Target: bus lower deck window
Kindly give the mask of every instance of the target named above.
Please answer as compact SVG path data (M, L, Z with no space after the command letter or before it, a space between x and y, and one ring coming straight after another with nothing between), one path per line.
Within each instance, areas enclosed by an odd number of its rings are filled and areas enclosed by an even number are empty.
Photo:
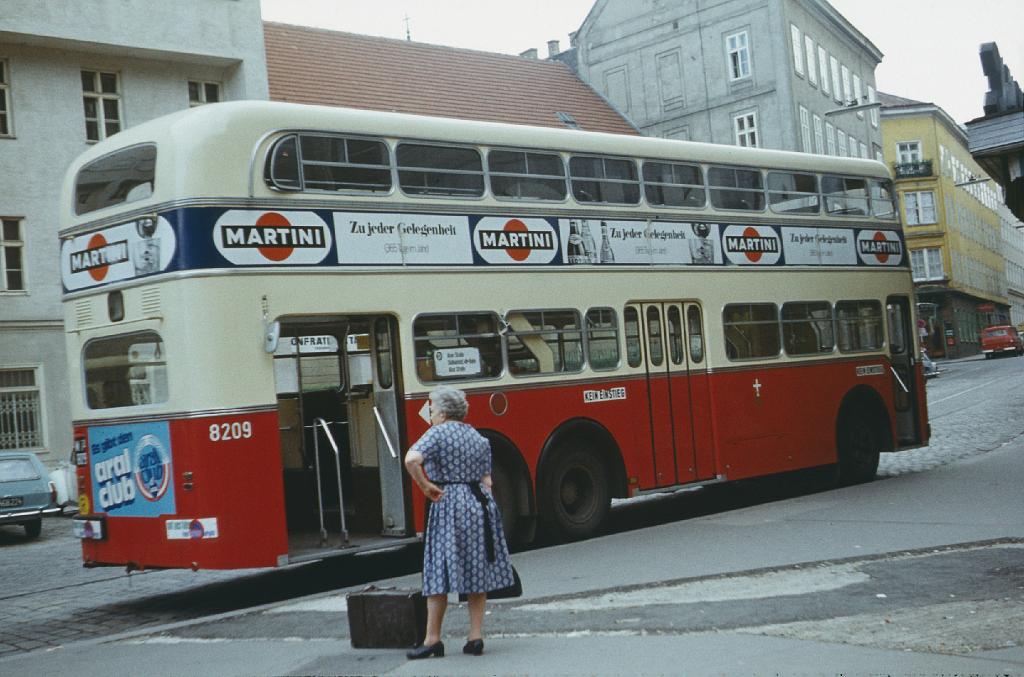
M723 314L727 356L731 359L738 360L768 357L777 357L780 351L780 337L778 307L773 303L726 304Z
M417 317L413 323L414 346L417 377L424 383L442 381L497 377L501 374L503 366L500 336L498 332L498 321L496 313L480 312L474 313L428 314Z

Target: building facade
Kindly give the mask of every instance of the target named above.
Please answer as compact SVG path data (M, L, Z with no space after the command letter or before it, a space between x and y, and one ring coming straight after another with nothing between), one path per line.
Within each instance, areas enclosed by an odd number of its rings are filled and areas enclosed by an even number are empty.
M90 145L120 130L173 111L216 100L268 98L259 0L183 0L172 3L155 3L150 0L98 0L60 3L31 0L5 0L0 16L0 304L0 450L25 449L36 451L49 465L67 457L71 447L71 422L68 416L69 379L66 371L57 230L60 190L67 164Z
M882 139L877 108L841 109L876 101L875 72L883 53L824 0L598 0L574 36L576 66L582 78L605 97L646 135L843 156L882 159Z
M1024 223L1004 204L998 206L997 212L1001 221L1002 245L1002 251L1005 263L1005 270L1007 285L1007 295L1010 308L1010 322L1024 331Z
M1000 192L970 155L966 133L944 110L933 104L882 94L881 120L883 129L885 162L893 169L912 266L920 318L924 319L923 342L933 357L957 358L980 353L979 332L986 326L1010 322L1006 261L1003 256L1004 226L998 210L1002 203Z

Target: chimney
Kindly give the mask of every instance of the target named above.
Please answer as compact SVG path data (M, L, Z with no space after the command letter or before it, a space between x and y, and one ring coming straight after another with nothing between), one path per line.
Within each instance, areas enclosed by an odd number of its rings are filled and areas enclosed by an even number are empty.
M530 48L520 53L520 56L525 58L536 59L538 58L538 50L535 48Z
M549 59L554 57L560 53L560 48L558 40L550 40L547 42L548 52L548 57Z
M577 47L577 31L569 32L569 43L571 49Z

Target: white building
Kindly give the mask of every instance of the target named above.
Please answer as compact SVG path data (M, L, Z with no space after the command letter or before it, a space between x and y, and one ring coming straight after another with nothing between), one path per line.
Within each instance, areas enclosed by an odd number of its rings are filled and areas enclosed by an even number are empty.
M91 0L84 2L49 0L4 0L0 9L0 298L0 449L33 449L49 464L66 457L71 447L71 425L67 407L69 383L65 365L57 232L60 187L66 166L92 142L163 114L213 100L268 99L263 33L259 0Z
M646 135L845 156L881 159L882 140L877 108L832 112L853 102L862 104L876 101L875 72L883 53L824 0L597 0L574 38L577 67L582 79L603 95Z
M1007 295L1010 307L1010 322L1016 326L1024 328L1024 222L1017 218L1005 204L1000 204L997 208L1001 223L1002 241L1002 250L1005 261L1005 272L1007 287Z

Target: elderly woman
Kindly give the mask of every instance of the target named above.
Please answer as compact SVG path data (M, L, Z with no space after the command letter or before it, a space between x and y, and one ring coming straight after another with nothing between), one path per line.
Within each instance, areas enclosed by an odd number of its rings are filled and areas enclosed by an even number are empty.
M430 419L432 426L411 448L406 456L405 465L411 477L431 502L425 536L423 575L423 593L427 598L427 627L423 645L407 653L410 660L444 655L441 631L449 593L467 593L470 624L468 640L463 649L464 654L481 655L483 651L482 627L487 592L512 585L514 579L499 511L491 493L491 453L489 441L463 420L469 408L464 392L442 385L430 394Z

